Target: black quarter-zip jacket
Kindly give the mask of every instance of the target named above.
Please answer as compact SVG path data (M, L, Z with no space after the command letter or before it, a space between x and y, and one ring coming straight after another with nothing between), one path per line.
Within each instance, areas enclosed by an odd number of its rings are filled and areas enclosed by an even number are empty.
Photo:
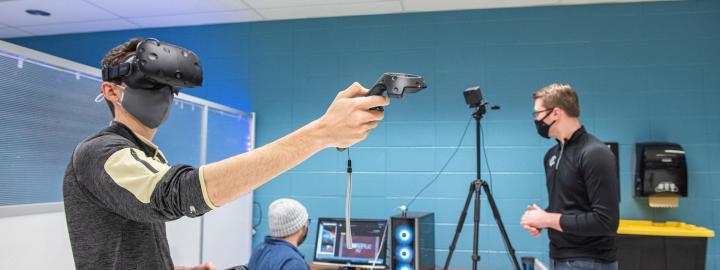
M560 224L563 232L548 230L550 242L550 257L557 260L576 258L590 258L610 262L616 261L616 253L617 249L615 241L619 220L619 194L615 157L606 145L581 127L564 144L559 142L546 153L544 160L549 201L548 212L561 213Z

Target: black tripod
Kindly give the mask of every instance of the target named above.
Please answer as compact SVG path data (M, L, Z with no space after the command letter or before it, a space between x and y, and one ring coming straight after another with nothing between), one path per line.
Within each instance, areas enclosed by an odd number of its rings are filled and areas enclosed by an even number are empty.
M476 122L476 162L477 178L470 185L467 197L451 244L449 248L449 252L443 269L447 270L455 250L458 238L462 230L471 199L475 194L474 209L474 214L472 267L473 270L477 270L477 265L480 258L478 254L478 243L480 215L480 205L481 187L485 191L496 222L498 226L506 248L511 257L512 263L515 270L521 270L513 248L510 242L498 210L487 182L481 179L481 152L480 148L481 142L480 133L481 129L481 125L480 121L486 112L486 102L482 99L479 88L471 88L465 91L466 102L472 107L477 108L472 115ZM496 105L490 109L500 109Z

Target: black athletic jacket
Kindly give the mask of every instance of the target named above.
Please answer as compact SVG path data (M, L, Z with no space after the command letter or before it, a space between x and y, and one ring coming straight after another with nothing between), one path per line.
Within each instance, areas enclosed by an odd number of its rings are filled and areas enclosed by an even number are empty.
M547 151L544 160L549 200L548 212L561 213L560 225L564 232L548 230L550 241L550 257L557 260L575 258L591 258L609 262L616 261L616 245L615 241L619 220L619 193L615 157L608 147L581 127L563 144L559 143Z

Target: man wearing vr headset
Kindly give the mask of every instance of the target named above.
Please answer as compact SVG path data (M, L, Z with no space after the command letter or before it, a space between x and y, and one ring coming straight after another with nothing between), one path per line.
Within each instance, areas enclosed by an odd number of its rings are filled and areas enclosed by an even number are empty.
M348 147L364 139L383 117L383 113L369 108L389 105L389 100L382 96L365 96L369 91L357 83L338 93L324 115L318 119L275 141L249 152L196 168L188 165L171 165L152 140L158 128L167 117L174 97L182 87L194 87L202 84L202 69L196 55L186 49L154 40L133 39L110 50L102 61L103 71L102 93L113 115L113 121L110 126L87 138L76 147L65 173L63 189L65 210L76 269L213 269L212 265L207 264L190 268L174 267L166 238L165 223L183 216L196 217L230 202L244 194L250 192L325 148L332 147Z

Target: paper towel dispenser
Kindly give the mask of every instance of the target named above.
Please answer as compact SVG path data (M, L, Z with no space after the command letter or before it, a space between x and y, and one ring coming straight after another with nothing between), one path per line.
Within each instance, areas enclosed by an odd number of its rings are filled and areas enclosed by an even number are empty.
M687 197L688 193L687 168L685 152L680 144L657 142L649 142L645 143L636 143L634 152L633 167L635 196L671 195Z

